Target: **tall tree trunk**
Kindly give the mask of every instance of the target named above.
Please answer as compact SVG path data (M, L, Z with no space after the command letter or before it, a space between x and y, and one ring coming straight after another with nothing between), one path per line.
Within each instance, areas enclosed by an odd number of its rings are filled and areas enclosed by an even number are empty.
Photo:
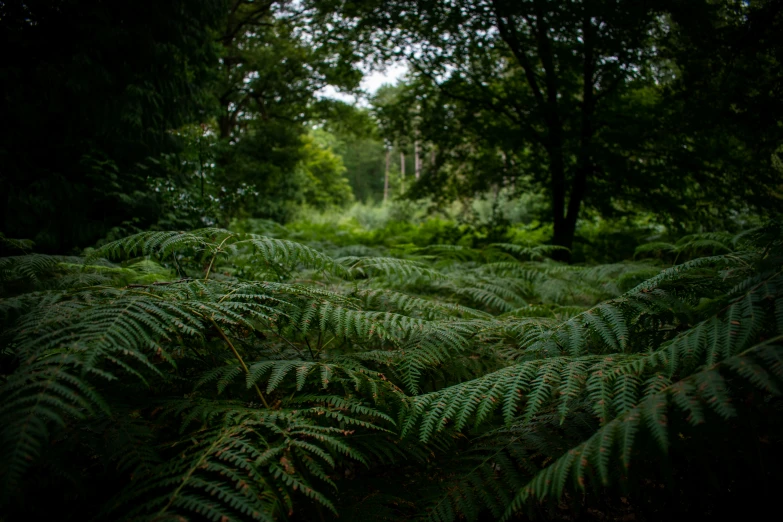
M417 181L420 177L421 171L421 167L420 148L419 141L417 138L414 142L414 168L415 178Z
M391 149L387 148L385 156L385 167L384 190L384 199L383 197L384 204L388 200L389 190L389 181L390 159L390 150Z
M583 79L583 87L581 111L581 121L579 149L576 168L572 182L567 206L565 215L561 222L559 229L556 221L554 243L572 249L578 216L587 191L587 180L593 169L592 152L594 130L593 125L593 117L595 106L595 97L594 93L595 75L594 43L595 29L592 22L589 2L584 2L585 9L582 16L582 35L584 46ZM556 212L556 217L563 215Z
M555 66L549 28L545 15L544 6L540 0L533 0L534 18L525 20L531 26L535 39L535 43L543 72L543 77L539 76L539 66L534 59L529 56L527 50L518 37L516 21L506 4L500 0L492 0L497 27L501 37L509 47L517 61L524 71L526 80L533 94L536 104L544 117L546 132L539 135L539 139L546 151L549 161L551 199L554 230L552 243L571 249L575 230L575 223L566 218L566 176L563 144L563 127L559 112L557 71ZM558 252L555 257L561 260L568 260L571 256L566 252Z
M575 230L575 227L570 227L565 214L566 185L565 168L563 160L561 147L548 147L551 198L553 221L553 235L552 242L556 245L571 249ZM570 257L567 252L557 252L555 258L566 262Z
M594 35L595 31L592 20L591 2L584 0L582 16L582 35L584 47L583 78L583 96L581 110L582 122L577 164L570 187L567 187L566 166L566 154L562 122L559 109L558 96L559 85L545 2L541 0L533 0L532 5L535 16L525 21L532 26L541 67L544 73L542 77L537 74L537 65L531 58L517 36L517 27L514 17L501 0L492 0L496 22L501 37L509 46L513 54L524 71L527 82L544 117L547 132L539 137L549 159L550 187L554 230L553 244L572 249L578 215L587 190L587 180L592 169L592 139L594 131L592 121L595 102L593 92L595 81ZM567 261L572 256L567 252L557 252L556 258Z
M401 193L404 193L405 189L405 154L402 150L400 153L400 163L401 185Z

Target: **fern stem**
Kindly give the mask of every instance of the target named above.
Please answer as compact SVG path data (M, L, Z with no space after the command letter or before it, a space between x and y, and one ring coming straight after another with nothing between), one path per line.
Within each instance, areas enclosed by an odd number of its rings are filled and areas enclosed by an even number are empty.
M241 356L236 349L233 344L224 332L215 321L211 316L209 319L216 328L221 336L226 342L229 346L237 360L239 361L244 370L246 374L250 373L248 368ZM271 409L265 398L263 394L257 384L254 384L254 387L259 397L266 408Z
M318 350L315 355L317 356L330 344L336 339L338 338L337 336L333 336L331 339L318 348Z
M222 303L223 301L240 290L244 288L248 288L246 287L251 285L243 285L245 286L240 286L234 289L226 294L218 300L218 304Z
M272 328L271 327L269 331L270 331L275 335L285 342L297 352L300 356L304 357L304 355L302 351L295 345L293 343L277 332Z
M306 336L305 339L305 341L308 348L308 350L312 360L315 360L315 357L312 349L310 345L309 341Z
M221 251L222 247L229 238L233 237L233 234L229 234L218 246L215 250L214 254L211 259L208 267L206 272L204 280L207 281L209 277L212 268L215 260L217 256Z

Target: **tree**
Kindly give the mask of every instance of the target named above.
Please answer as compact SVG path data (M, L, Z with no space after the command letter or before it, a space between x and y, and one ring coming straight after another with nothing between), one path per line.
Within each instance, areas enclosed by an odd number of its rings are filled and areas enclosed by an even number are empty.
M678 155L670 164L681 172L686 169L696 178L701 201L712 201L712 214L722 213L722 209L713 204L717 199L724 202L723 208L740 209L750 207L770 215L777 213L783 198L779 173L775 170L773 157L783 142L783 38L783 2L776 0L747 1L703 0L685 4L673 3L670 9L672 30L662 45L664 55L681 71L666 90L664 101L668 109L665 132L680 145L669 149Z
M340 141L334 151L340 155L346 168L346 176L349 180L357 200L363 202L380 201L383 196L385 156L384 142L371 135L347 138L340 136Z
M174 153L179 149L178 138L167 131L201 118L215 56L211 33L222 16L222 0L169 0L122 3L81 0L33 1L3 3L0 7L0 30L5 55L0 68L0 111L3 117L0 145L2 207L0 229L8 235L35 239L41 249L61 252L76 246L87 246L103 236L110 229L132 219L143 227L155 222L160 213L158 197L148 186L148 179L159 180L170 176L159 164L160 155Z
M269 1L231 0L227 19L219 39L221 47L220 71L215 93L218 102L217 133L219 140L216 156L216 185L222 193L240 196L227 199L224 205L224 222L241 213L283 220L287 219L290 206L286 203L298 199L303 188L295 183L298 177L293 174L299 162L306 161L307 151L303 150L301 137L307 133L306 125L320 107L316 102L315 93L327 84L349 89L357 87L361 74L355 68L349 45L330 42L326 34L313 25L314 12L306 3L287 1Z
M406 151L410 150L412 154L412 168L415 180L419 180L421 169L421 162L418 137L418 120L416 105L411 106L401 103L401 97L405 91L405 84L395 85L383 84L374 94L370 100L371 104L371 113L377 125L377 132L387 143L388 153L393 145L399 152L399 186L401 194L405 192ZM386 157L386 178L388 178L389 164L389 158ZM384 189L384 200L387 200L388 187Z
M509 1L505 0L381 0L346 4L341 14L382 42L388 56L407 60L411 67L409 83L398 98L400 108L419 107L415 130L442 153L418 188L443 197L510 183L518 190L545 190L549 196L555 244L571 247L580 211L588 205L607 215L645 208L664 215L697 217L692 208L713 204L721 195L709 186L726 162L700 154L690 155L703 134L717 134L693 117L686 129L678 129L687 104L672 104L671 92L691 93L699 82L678 83L688 67L696 78L708 79L709 75L688 65L685 37L675 44L681 16L698 26L712 9L722 14L714 20L739 30L748 27L743 9L721 9L727 2L703 2L696 8L627 1L584 0L567 3L544 0ZM755 76L775 77L773 31L777 25L768 22L763 40L768 59L751 64L766 71ZM778 126L765 122L766 135L751 167L774 150L768 146L781 136ZM739 134L721 126L722 140L710 139L713 153ZM741 48L738 38L724 38L727 55ZM773 2L756 2L757 8L771 15ZM702 54L710 53L709 38L697 41ZM737 96L726 95L721 102L730 108ZM411 135L414 125L400 131ZM762 187L769 180L756 176ZM740 152L736 159L752 157Z
M380 201L384 191L385 146L376 113L372 110L347 104L336 100L323 99L317 102L314 116L319 126L333 136L333 140L330 144L336 154L340 156L346 169L345 175L348 180L357 200L364 202Z
M296 172L305 178L299 183L303 188L302 195L305 204L320 210L324 210L333 207L342 207L353 201L354 197L350 184L344 175L346 170L341 157L336 155L332 147L335 138L321 129L302 138L303 145L302 150L303 157Z
M652 8L636 4L587 0L566 5L545 0L518 2L499 0L418 1L390 0L364 7L365 24L372 24L410 62L419 92L417 99L422 106L420 131L425 140L436 143L442 141L454 146L459 138L449 132L459 128L460 136L466 127L474 148L498 148L503 152L517 156L515 178L530 170L536 180L547 187L551 200L555 244L571 247L578 215L588 192L589 180L613 167L600 158L611 146L602 140L602 127L617 113L619 99L624 99L634 84L650 80L650 41L658 21ZM431 112L438 105L445 109Z

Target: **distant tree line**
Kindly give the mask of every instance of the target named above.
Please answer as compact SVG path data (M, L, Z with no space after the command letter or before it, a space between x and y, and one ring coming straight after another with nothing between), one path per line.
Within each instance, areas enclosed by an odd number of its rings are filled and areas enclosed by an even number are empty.
M554 244L572 247L579 217L588 211L608 218L649 211L672 228L726 227L740 215L770 215L780 207L783 196L777 153L783 143L783 3L779 0L713 0L645 2L590 0L565 3L547 0L376 0L360 1L144 0L130 4L89 0L29 1L0 5L0 30L6 58L0 66L3 124L0 144L2 209L0 228L7 236L32 238L44 250L65 251L136 230L152 228L192 228L249 216L286 221L300 205L323 209L351 202L426 196L439 203L497 190L546 194ZM356 93L362 76L359 63L405 61L410 69L403 83L378 90L367 110L318 96L325 85Z

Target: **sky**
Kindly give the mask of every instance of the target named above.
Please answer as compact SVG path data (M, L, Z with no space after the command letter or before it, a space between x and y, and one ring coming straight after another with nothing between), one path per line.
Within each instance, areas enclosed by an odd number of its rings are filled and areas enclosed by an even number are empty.
M369 95L374 94L380 86L386 83L394 84L406 73L406 66L403 64L393 64L382 71L374 71L367 73L361 83L361 88ZM319 96L338 99L346 102L361 105L366 105L366 100L358 99L353 96L337 92L332 86L328 86L319 92Z

